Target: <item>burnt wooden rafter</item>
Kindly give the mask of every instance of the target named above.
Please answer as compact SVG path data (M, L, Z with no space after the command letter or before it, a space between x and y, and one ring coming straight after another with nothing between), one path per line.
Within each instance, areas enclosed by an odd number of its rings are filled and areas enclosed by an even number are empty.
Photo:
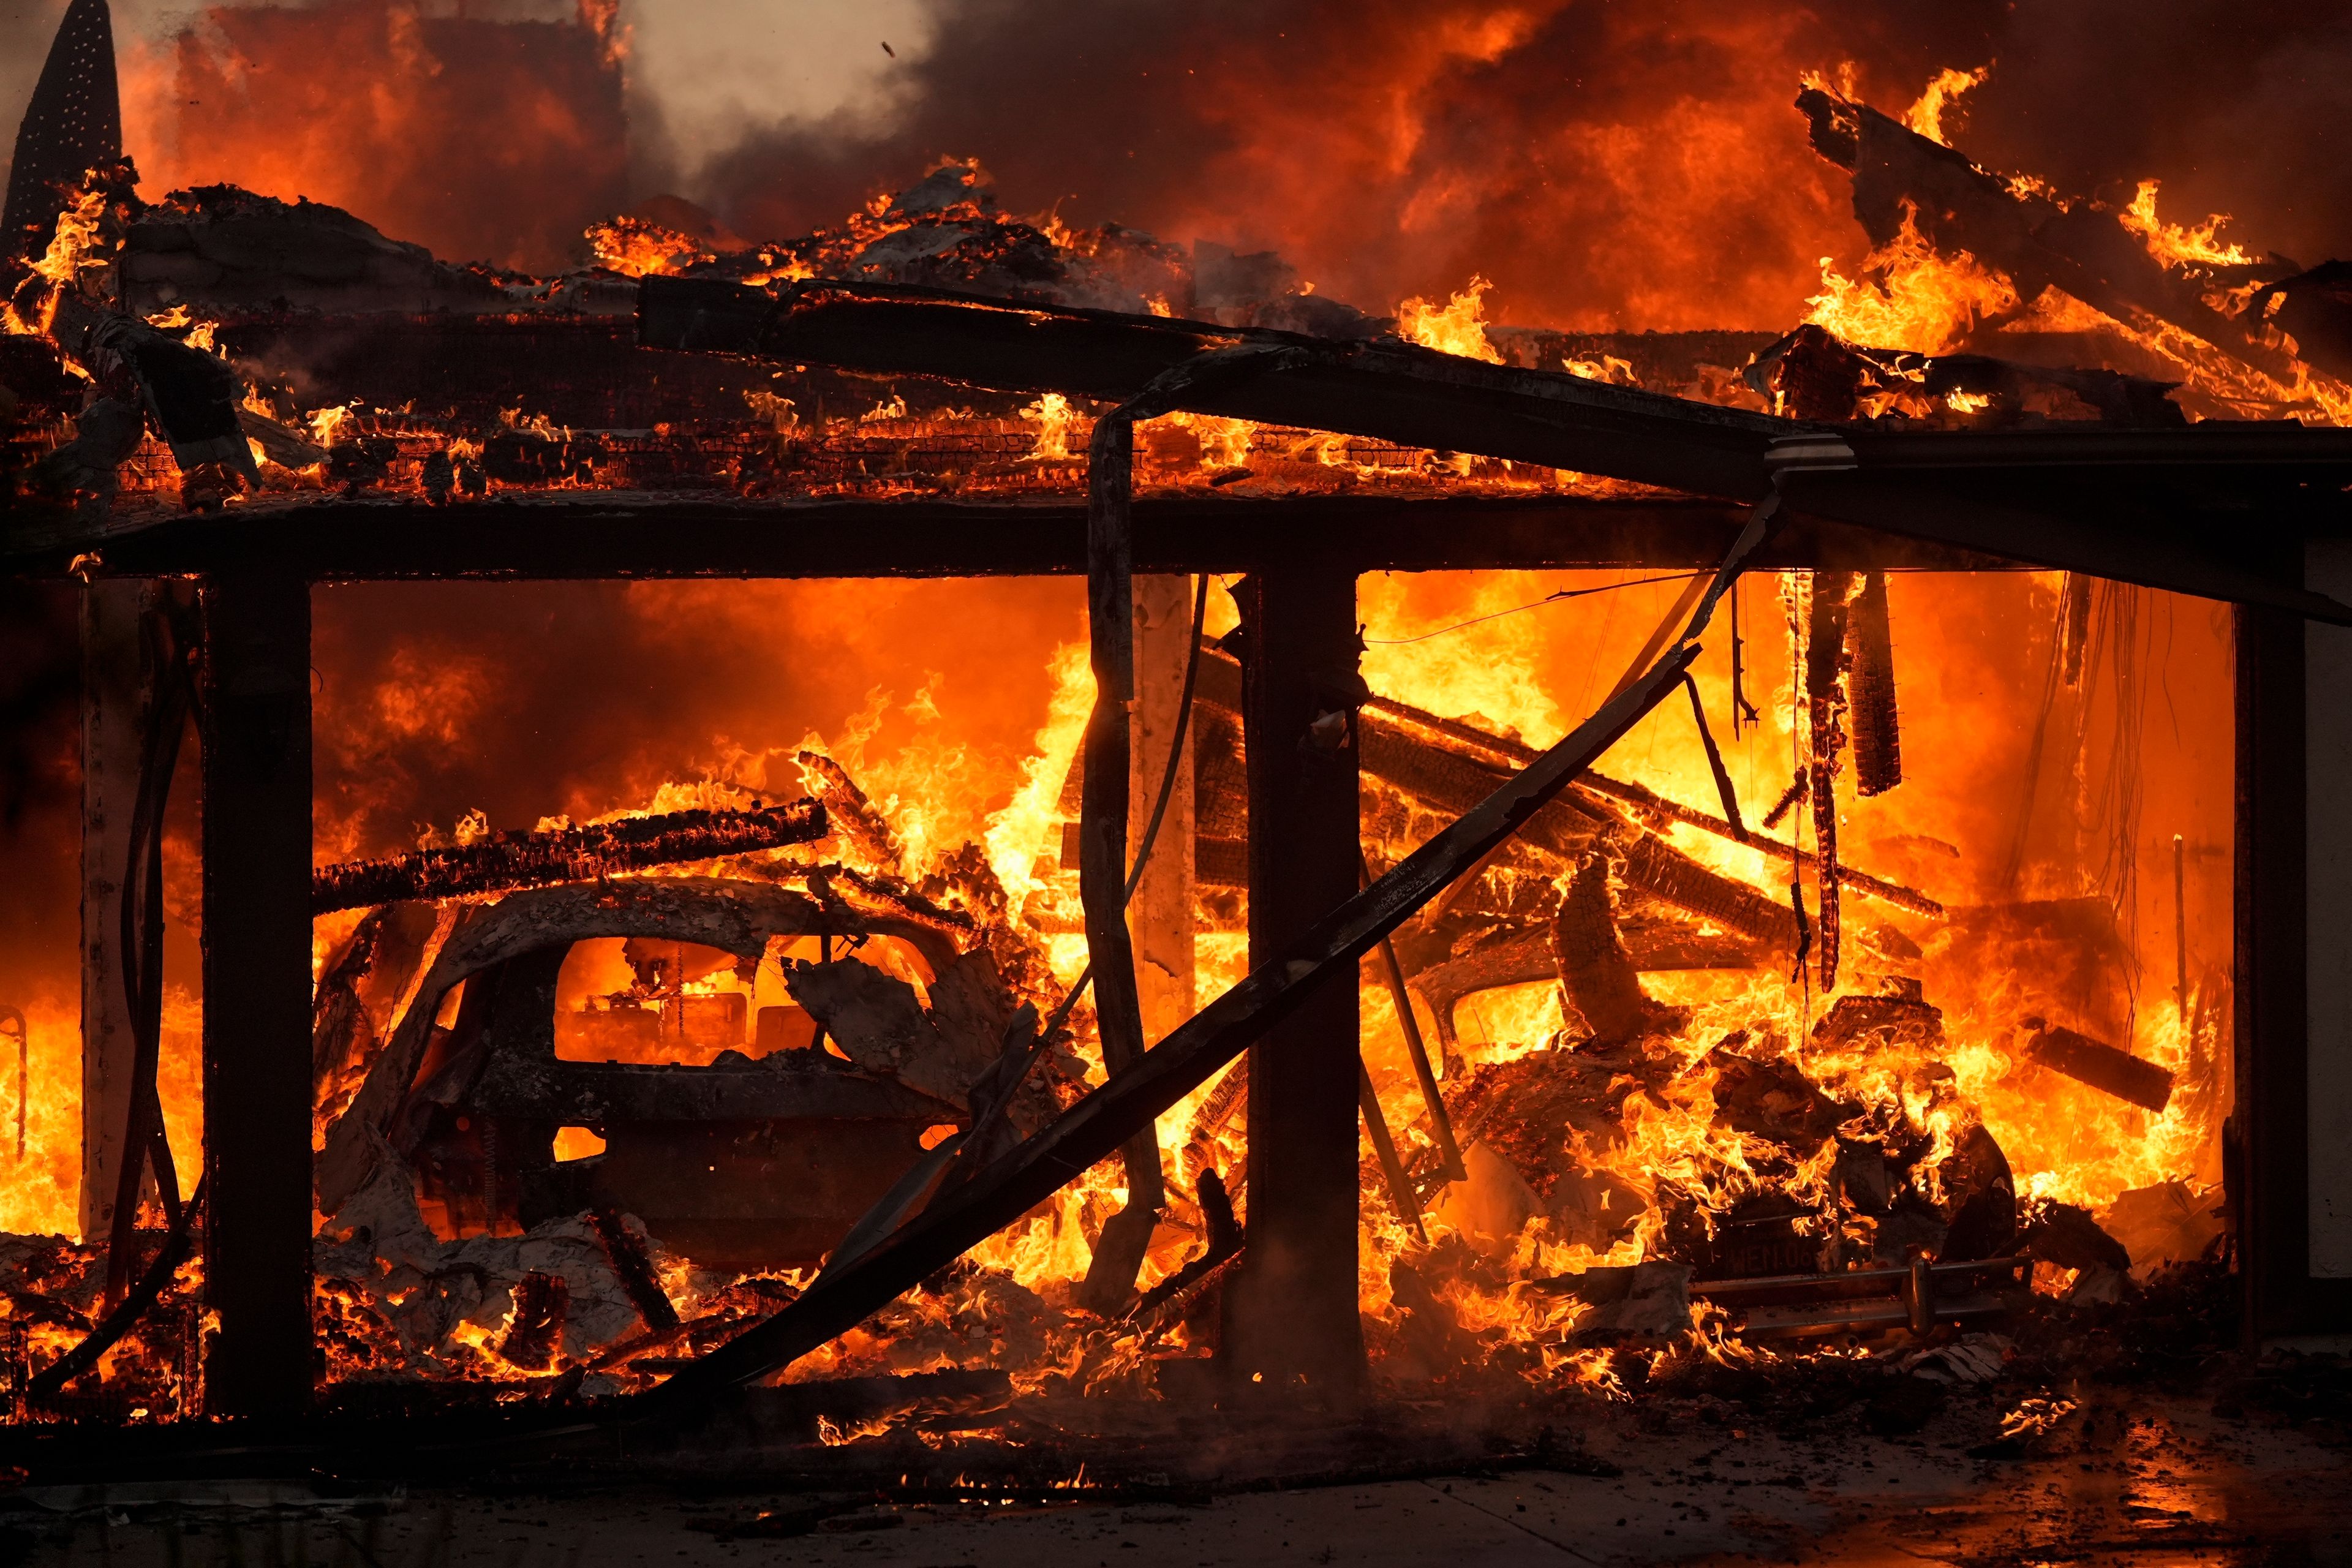
M2019 191L2009 182L1975 165L1966 154L1879 111L1819 87L1807 87L1795 99L1818 153L1852 174L1853 212L1875 246L1890 243L1909 222L1930 242L1948 251L1963 251L2008 273L2024 300L2052 285L2123 321L2141 312L2162 320L2283 379L2293 379L2292 357L2262 341L2259 310L2231 318L2205 303L2199 280L2162 265L2113 212L2089 203L2063 204L2043 194Z
M2017 561L2352 624L2352 608L2259 569L2243 547L2244 511L2273 531L2311 507L2342 510L2336 488L2352 479L2352 431L2205 426L2166 431L1889 434L1819 426L1547 372L1486 363L1391 340L1333 342L1281 332L981 298L900 285L801 282L773 291L701 280L647 278L641 289L640 342L653 347L811 362L887 374L922 374L992 388L1123 399L1187 359L1249 346L1297 351L1295 361L1237 384L1198 389L1180 401L1187 410L1482 455L1748 502L1777 485L1793 510Z
M994 300L898 285L803 282L775 292L697 280L649 279L640 289L640 340L646 346L730 353L890 374L928 375L1008 391L1051 391L1122 401L1175 366L1209 353L1251 346L1297 351L1295 360L1261 376L1199 389L1179 405L1192 411L1338 432L1570 469L1742 501L1759 499L1770 482L1764 455L1777 437L1804 428L1782 419L1547 372L1523 370L1434 352L1393 339L1338 342L1287 332Z

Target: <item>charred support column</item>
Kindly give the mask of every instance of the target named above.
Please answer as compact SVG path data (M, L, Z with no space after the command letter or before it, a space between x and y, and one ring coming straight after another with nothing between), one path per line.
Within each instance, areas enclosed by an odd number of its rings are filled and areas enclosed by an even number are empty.
M2348 809L2340 756L2315 753L2311 743L2343 731L2341 678L2330 674L2339 632L2307 626L2290 612L2242 606L2236 612L2236 757L2234 1001L2236 1096L2228 1131L2226 1171L2238 1236L2245 1340L2251 1349L2270 1339L2352 1328L2352 1263L2342 1244L2340 1124L2323 1129L2322 1116L2347 1098L2340 1055L2351 1031L2345 933L2321 920L2346 906L2352 861L2340 813Z
M1194 839L1193 781L1189 731L1164 821L1128 906L1145 1040L1157 1043L1194 1012L1195 950L1192 848ZM1132 710L1128 860L1136 865L1150 815L1168 766L1192 642L1192 580L1188 576L1137 575L1133 580L1136 700Z
M220 1321L205 1369L208 1414L258 1416L297 1414L308 1405L311 1384L310 1225L311 1208L310 922L311 819L309 585L300 577L254 571L208 578L201 594L205 622L203 851L204 1089L209 1204L205 1258L206 1301Z
M2352 1125L2352 777L2345 763L2352 754L2352 629L2306 622L2304 631L2305 921L2307 964L2305 1144L2310 1189L2307 1237L2309 1272L2315 1290L2333 1297L2330 1328L2352 1329L2352 1151L2345 1133ZM2305 586L2339 598L2352 588L2352 543L2319 537L2305 543Z
M1364 1352L1357 1304L1359 1009L1352 969L1329 976L1300 1008L1249 1050L1247 1257L1228 1309L1223 1348L1231 1379L1346 1395L1361 1383ZM1249 940L1252 968L1261 965L1354 892L1360 871L1357 756L1349 707L1360 648L1352 574L1312 568L1261 573L1244 580L1237 595L1244 626L1244 731L1249 792Z
M82 1068L81 1233L103 1240L110 1230L129 1116L135 1050L121 936L131 826L152 692L142 648L142 618L160 599L159 584L152 579L100 579L85 587L81 607L80 739L82 790L80 940Z

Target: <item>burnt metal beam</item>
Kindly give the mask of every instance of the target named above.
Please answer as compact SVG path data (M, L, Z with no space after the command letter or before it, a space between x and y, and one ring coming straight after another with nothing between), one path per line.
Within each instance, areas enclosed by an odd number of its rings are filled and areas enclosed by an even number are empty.
M1515 832L1517 826L1671 693L1701 650L1697 642L1717 601L1768 530L1772 507L1754 512L1680 644L1540 758L1381 878L1320 919L1275 961L1259 967L1149 1051L1129 1070L1093 1091L1057 1121L998 1158L867 1252L817 1282L794 1302L631 1404L628 1414L648 1416L688 1415L714 1393L763 1377L825 1343L1025 1213L1118 1147L1303 1005L1337 974L1351 975L1363 954Z
M209 1415L283 1416L305 1410L311 1394L311 997L310 947L311 764L309 586L299 576L243 573L217 574L204 583L203 921L205 1157L212 1206L205 1224L205 1304L219 1319L206 1358L205 1394Z
M1250 1168L1247 1253L1228 1303L1219 1353L1228 1383L1346 1393L1364 1376L1364 1350L1357 1300L1359 1000L1352 973L1320 986L1250 1047L1247 1132ZM1360 697L1354 576L1328 569L1255 573L1235 589L1242 624L1244 749L1248 784L1248 939L1252 970L1270 965L1359 888L1362 875L1354 701Z

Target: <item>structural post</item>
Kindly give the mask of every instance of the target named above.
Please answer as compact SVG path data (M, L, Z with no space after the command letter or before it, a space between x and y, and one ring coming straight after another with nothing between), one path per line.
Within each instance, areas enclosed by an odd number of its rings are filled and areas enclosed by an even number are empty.
M1365 1358L1357 1300L1359 1005L1352 971L1334 976L1249 1051L1246 1258L1229 1303L1222 1349L1234 1382L1347 1397L1360 1385ZM1255 574L1240 585L1244 680L1243 721L1249 793L1248 926L1252 967L1262 963L1355 891L1360 871L1357 758L1349 705L1359 651L1353 574L1324 567Z
M2306 990L2305 1044L2308 1094L2305 1103L2306 1156L2309 1173L2308 1267L2315 1289L2332 1299L2320 1309L2335 1332L2352 1328L2352 1152L2345 1134L2352 1126L2352 775L2346 764L2352 752L2352 629L2313 623L2304 627ZM2352 542L2316 537L2305 544L2305 585L2339 598L2352 589Z
M161 598L155 579L98 579L85 585L81 604L80 755L82 769L80 870L80 1001L82 1058L80 1229L84 1237L100 1244L110 1235L129 1117L135 1047L121 942L121 926L131 827L153 688L143 653L143 618Z
M1192 742L1188 727L1165 816L1128 910L1134 946L1139 1003L1147 1041L1157 1042L1195 1012L1195 927L1192 853L1194 825ZM1192 649L1192 581L1189 576L1139 575L1133 578L1137 699L1132 712L1128 859L1134 864L1166 771L1179 716L1183 681Z
M2250 1349L2284 1336L2345 1332L2352 1320L2352 1173L2342 1151L2342 1116L2352 1100L2352 1074L2341 1056L2352 1036L2352 943L2340 921L2352 904L2352 847L2343 824L2352 805L2339 751L2347 732L2345 683L2352 664L2344 632L2307 625L2290 612L2241 606L2236 613L2236 802L2233 994L2236 1099L2230 1121L2226 1164L2243 1294L2242 1334ZM2328 546L2315 543L2313 567L2325 566ZM2312 584L2326 592L2343 586L2315 574Z
M219 1326L205 1364L207 1414L262 1417L297 1414L308 1406L312 1381L311 1289L310 918L311 810L309 587L301 577L257 570L207 578L202 593L205 629L203 844L204 1081L206 1214L205 1292Z

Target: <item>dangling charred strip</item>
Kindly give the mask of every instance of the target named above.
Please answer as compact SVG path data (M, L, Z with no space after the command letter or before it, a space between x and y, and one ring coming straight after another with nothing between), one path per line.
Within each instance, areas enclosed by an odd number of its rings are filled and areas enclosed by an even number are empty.
M1855 574L1821 571L1812 574L1805 656L1805 693L1809 707L1810 789L1819 863L1818 922L1820 932L1819 979L1824 993L1834 986L1840 961L1840 913L1838 846L1834 783L1845 741L1846 632Z
M1871 572L1852 604L1846 640L1852 713L1856 794L1867 797L1883 794L1902 783L1903 773L1886 577L1885 572Z

